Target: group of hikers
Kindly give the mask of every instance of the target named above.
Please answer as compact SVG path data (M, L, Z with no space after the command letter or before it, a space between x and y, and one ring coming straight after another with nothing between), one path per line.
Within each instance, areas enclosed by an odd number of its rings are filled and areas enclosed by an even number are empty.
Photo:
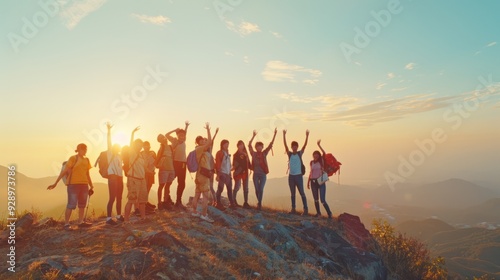
M122 147L118 144L113 144L111 138L112 125L107 122L107 150L100 154L95 166L99 165L99 173L108 180L109 197L106 224L115 226L120 222L128 223L134 206L136 214L140 216L140 221L148 221L146 215L156 209L170 211L175 210L190 211L192 216L211 223L215 221L206 214L209 204L222 211L227 210L221 200L222 193L226 187L230 208L242 207L248 209L252 209L248 202L249 186L249 178L252 173L257 201L257 210L261 210L264 190L269 169L267 157L273 146L278 131L276 128L271 142L265 148L262 142L253 143L257 133L255 129L247 147L242 140L237 142L235 154L230 155L229 150L229 141L224 139L220 143L220 148L213 158L213 145L219 129L212 136L210 124L205 124L207 136L197 136L195 140L196 148L187 155L186 148L186 136L190 123L186 120L184 129L178 128L156 137L160 147L157 153L151 150L150 142L134 138L135 133L141 128L135 128L132 132L129 146ZM49 190L54 189L62 179L67 186L68 201L65 213L65 222L64 229L71 230L70 219L72 211L78 207L78 227L90 227L92 224L84 220L84 210L87 205L87 199L95 192L89 171L93 167L86 156L87 146L82 143L77 145L76 154L72 156L64 163L60 174L53 185L48 186ZM303 205L302 215L309 215L304 185L305 166L302 159L309 139L309 130L306 131L305 141L301 149L296 141L291 142L290 150L286 138L287 130L283 130L283 142L288 158L288 181L291 197L291 214L296 214L296 193L298 189ZM325 183L332 174L327 174L326 154L319 139L317 143L320 150L313 153L306 187L312 190L317 217L321 217L320 201L326 211L329 219L333 215L325 199L326 193ZM187 171L195 173L195 195L188 208L182 204L182 197L185 189ZM148 202L149 193L155 181L155 170L158 169L157 207ZM122 196L124 188L124 175L126 176L127 201L122 215ZM170 187L177 178L177 189L175 201L170 197ZM237 201L237 193L243 187L244 204L240 205ZM113 204L116 208L116 216L113 220ZM202 212L197 211L200 203ZM217 181L217 190L213 187Z

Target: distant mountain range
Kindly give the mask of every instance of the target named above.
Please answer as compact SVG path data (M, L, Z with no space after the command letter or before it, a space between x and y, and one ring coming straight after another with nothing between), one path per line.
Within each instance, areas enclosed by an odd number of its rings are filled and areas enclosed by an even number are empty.
M437 219L428 219L419 221L407 221L395 226L399 231L419 239L428 245L431 251L433 256L441 256L445 258L447 267L451 274L450 276L468 277L469 279L485 275L489 275L490 279L495 278L500 280L500 229L490 230L483 228L473 228L457 229Z

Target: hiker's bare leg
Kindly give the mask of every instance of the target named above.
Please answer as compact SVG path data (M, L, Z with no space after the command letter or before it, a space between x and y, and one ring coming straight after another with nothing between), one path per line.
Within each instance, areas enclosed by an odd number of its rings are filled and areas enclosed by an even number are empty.
M66 225L69 224L72 211L72 209L66 208L65 215L65 223Z
M78 208L78 224L81 224L82 223L84 218L85 208Z
M192 207L194 212L197 212L198 201L199 201L201 194L200 192L195 192L195 195L192 202Z
M145 203L139 203L139 208L140 214L142 219L145 219L146 218Z
M128 222L130 218L130 216L132 205L131 203L127 202L127 204L125 206L125 213L124 218L126 222Z
M207 192L203 192L202 205L202 215L204 216L208 215L207 214L208 203L211 198L211 194L210 191L205 191Z

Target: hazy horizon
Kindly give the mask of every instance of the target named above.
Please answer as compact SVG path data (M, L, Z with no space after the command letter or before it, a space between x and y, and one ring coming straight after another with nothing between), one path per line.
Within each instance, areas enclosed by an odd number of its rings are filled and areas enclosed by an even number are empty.
M500 117L500 55L497 11L500 3L457 3L450 1L430 2L389 0L366 3L338 1L297 2L231 1L167 1L145 4L129 1L44 1L35 2L2 1L0 34L4 35L0 47L2 57L0 89L4 100L0 106L4 121L0 125L3 132L0 165L16 164L19 171L33 178L56 176L61 165L72 153L78 143L83 142L89 145L88 155L93 165L100 151L106 150L104 122L112 121L114 142L126 145L133 127L141 126L135 137L150 141L154 151L159 148L155 135L183 126L186 119L191 122L187 140L188 152L193 149L195 136L204 135L203 124L208 120L214 129L220 127L215 146L223 139L230 140L230 151L234 152L237 140L248 141L254 128L259 132L257 140L269 143L272 129L279 128L274 148L274 156L269 155L270 179L286 176L287 158L284 152L281 129L288 129L288 143L295 139L302 146L307 128L312 131L303 161L309 162L318 140L342 162L341 183L368 186L414 182L432 182L455 178L476 182L500 183L499 130L494 127ZM95 181L104 182L94 167L90 172Z

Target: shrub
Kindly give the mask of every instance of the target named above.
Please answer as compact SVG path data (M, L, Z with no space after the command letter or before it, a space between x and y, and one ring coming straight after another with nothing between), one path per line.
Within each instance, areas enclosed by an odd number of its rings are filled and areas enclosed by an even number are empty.
M371 233L379 245L375 246L374 250L376 254L382 257L384 263L392 276L397 279L418 280L424 279L435 280L447 279L448 272L444 267L445 260L441 257L431 258L430 253L426 246L418 240L396 232L394 228L386 221L374 220L372 224L373 226Z

